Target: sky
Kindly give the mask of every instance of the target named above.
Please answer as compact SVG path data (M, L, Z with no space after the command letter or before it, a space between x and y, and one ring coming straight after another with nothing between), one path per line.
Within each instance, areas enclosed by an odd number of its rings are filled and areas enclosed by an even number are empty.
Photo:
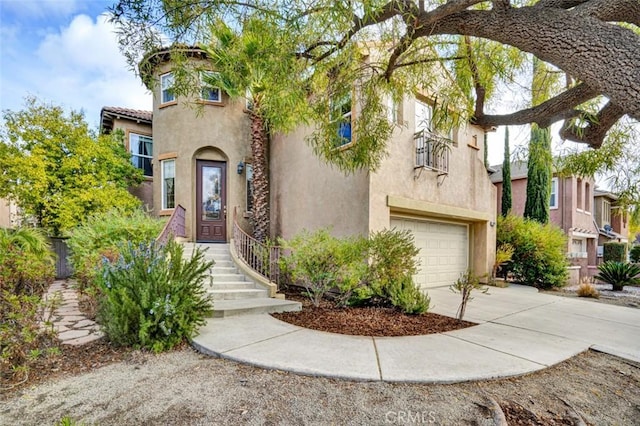
M113 25L108 22L106 10L116 0L0 0L0 110L21 110L26 96L34 96L42 101L62 106L67 110L83 111L87 122L94 128L98 128L100 111L103 106L114 106L146 110L152 110L152 95L129 68L123 56L119 51ZM503 160L504 131L504 127L489 135L489 164L501 164ZM510 129L511 153L528 143L529 131L527 126ZM504 101L504 105L498 105L498 109L513 110L513 106Z
M25 107L25 97L34 96L44 102L62 106L67 110L83 111L87 121L94 129L98 127L100 111L103 106L116 106L147 110L152 109L152 95L129 68L123 56L119 51L113 25L108 23L105 11L115 0L0 0L0 110L19 110Z

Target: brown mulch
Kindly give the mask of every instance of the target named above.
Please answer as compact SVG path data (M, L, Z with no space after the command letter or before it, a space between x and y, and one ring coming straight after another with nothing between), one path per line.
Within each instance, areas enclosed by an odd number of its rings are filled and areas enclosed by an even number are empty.
M296 289L289 289L284 291L287 299L299 301L303 304L303 311L272 314L275 318L302 327L327 332L343 334L382 337L407 336L441 333L466 328L477 324L474 323L432 313L427 313L420 315L408 315L393 307L351 307L345 308L337 307L333 301L322 300L319 307L313 306L309 299Z

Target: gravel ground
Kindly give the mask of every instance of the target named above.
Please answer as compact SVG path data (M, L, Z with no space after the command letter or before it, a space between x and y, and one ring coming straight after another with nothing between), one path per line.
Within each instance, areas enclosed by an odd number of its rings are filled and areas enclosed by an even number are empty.
M159 355L135 352L128 359L81 374L65 377L0 396L0 425L53 424L65 416L88 424L111 425L144 425L167 424L193 425L270 424L346 424L353 425L406 424L491 425L498 410L490 409L497 401L508 414L518 410L519 421L509 424L578 424L576 418L583 418L587 424L602 425L612 424L627 425L637 424L640 417L640 365L595 352L587 352L549 369L524 377L495 381L448 385L395 384L376 382L356 382L303 376L260 369L202 355L187 348Z

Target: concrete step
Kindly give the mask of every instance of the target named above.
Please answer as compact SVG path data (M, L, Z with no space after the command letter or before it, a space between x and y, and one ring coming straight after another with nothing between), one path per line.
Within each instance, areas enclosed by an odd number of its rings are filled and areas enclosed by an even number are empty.
M212 275L237 274L238 274L238 270L237 268L232 266L230 267L226 267L218 266L217 264L211 269Z
M214 279L214 284L216 281L223 282L241 282L248 281L243 274L235 273L229 273L221 274L217 273L214 271L211 275Z
M245 299L268 298L268 291L263 289L258 289L254 288L248 289L216 289L214 286L213 289L207 291L210 299L215 301L218 300L232 300Z
M254 314L301 311L302 307L300 302L270 298L260 298L258 299L224 300L214 301L212 317L217 318L247 314Z
M227 282L216 282L215 278L210 288L212 290L222 290L243 289L257 289L255 283L249 281Z

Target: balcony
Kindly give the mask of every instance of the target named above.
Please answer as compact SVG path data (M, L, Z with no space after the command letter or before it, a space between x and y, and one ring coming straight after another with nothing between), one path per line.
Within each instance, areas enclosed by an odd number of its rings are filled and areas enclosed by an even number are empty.
M433 133L426 130L422 130L414 134L416 160L415 169L429 169L437 172L439 176L448 174L449 170L449 155L451 144L451 140Z

